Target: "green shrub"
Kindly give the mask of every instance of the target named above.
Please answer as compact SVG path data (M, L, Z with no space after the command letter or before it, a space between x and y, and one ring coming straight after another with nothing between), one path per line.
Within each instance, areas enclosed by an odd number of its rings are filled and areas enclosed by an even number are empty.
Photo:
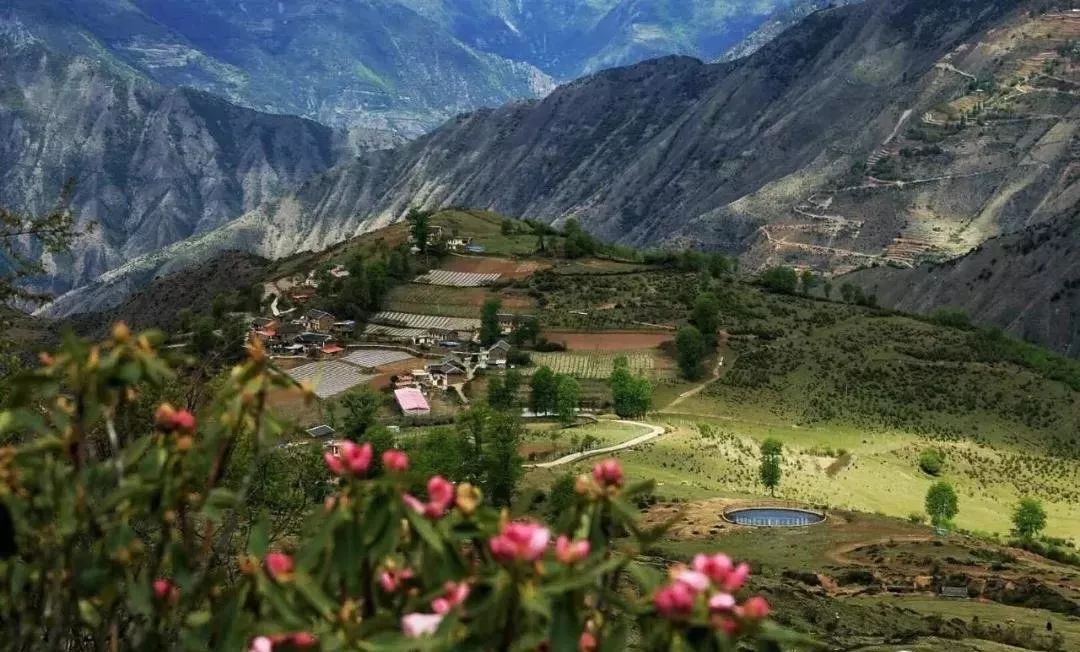
M625 484L619 463L608 459L574 484L554 527L535 521L510 522L468 483L455 486L441 477L416 477L405 452L389 449L376 461L371 445L343 441L322 456L326 467L309 479L332 494L312 508L302 537L281 538L264 510L251 510L250 498L267 458L289 426L266 410L268 396L286 391L309 393L272 365L258 342L222 382L219 397L198 416L163 404L136 427L116 418L133 410L140 395L175 381L173 370L156 354L156 335L135 337L122 327L101 347L71 339L40 368L17 379L0 423L0 479L0 543L0 615L5 649L80 650L243 650L247 649L406 650L488 649L532 649L546 641L553 650L578 650L580 640L605 651L624 649L631 630L639 650L718 650L757 640L767 649L781 649L782 633L760 624L769 607L761 598L750 598L720 619L710 616L707 602L714 592L738 590L746 577L715 559L695 559L698 574L681 581L637 561L635 551L648 549L659 534L638 524L634 502L651 491L651 483ZM236 451L249 446L245 464L237 464ZM408 492L415 486L426 487L422 500ZM612 535L630 537L615 547Z
M919 455L919 466L922 471L932 476L938 476L942 472L945 462L945 455L940 449L926 449Z

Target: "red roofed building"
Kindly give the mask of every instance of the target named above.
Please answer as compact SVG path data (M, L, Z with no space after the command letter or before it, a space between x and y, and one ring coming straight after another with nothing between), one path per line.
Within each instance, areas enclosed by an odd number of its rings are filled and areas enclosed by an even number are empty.
M397 403L405 416L426 416L430 414L431 409L427 400L419 389L413 388L401 388L394 391Z
M336 344L330 343L323 346L321 350L323 355L330 356L342 353L345 349Z

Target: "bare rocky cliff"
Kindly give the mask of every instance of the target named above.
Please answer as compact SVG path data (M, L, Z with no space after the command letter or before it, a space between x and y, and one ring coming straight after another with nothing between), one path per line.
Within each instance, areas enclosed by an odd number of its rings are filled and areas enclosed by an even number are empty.
M329 168L340 156L339 139L331 129L303 119L265 114L237 107L195 90L162 88L132 72L100 60L56 53L34 38L10 33L0 35L5 55L0 60L0 157L0 204L29 212L41 211L55 202L65 179L75 180L74 210L83 226L94 222L93 231L77 243L70 255L47 260L51 278L39 280L38 288L59 293L84 284L135 257L217 227L297 186L300 182Z

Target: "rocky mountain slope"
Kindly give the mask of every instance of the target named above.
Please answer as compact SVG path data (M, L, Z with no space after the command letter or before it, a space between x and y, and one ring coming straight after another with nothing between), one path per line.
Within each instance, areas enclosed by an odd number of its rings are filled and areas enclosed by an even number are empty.
M403 217L410 206L462 205L555 222L574 217L606 239L638 244L689 244L741 254L748 267L785 263L838 271L885 262L902 265L960 255L988 238L1046 219L1075 202L1079 192L1076 130L1079 74L1072 44L1080 34L1080 16L1020 0L965 0L944 4L925 0L873 1L816 12L748 58L714 65L676 56L603 72L560 88L544 99L461 116L430 134L395 150L370 153L304 184L296 193L260 208L221 229L177 246L163 258L136 260L90 289L54 305L55 315L92 306L133 275L150 274L164 260L198 260L214 249L238 247L272 257L323 247Z
M0 205L36 213L54 204L66 179L75 180L73 207L82 225L94 224L93 232L78 241L69 256L45 258L51 277L38 281L37 289L59 293L84 284L134 257L214 228L298 185L301 181L330 168L341 156L342 141L330 128L303 119L257 113L195 90L162 88L113 59L73 55L56 51L32 33L9 21L0 26L0 80Z
M926 264L913 269L882 267L857 271L839 280L855 283L876 296L881 305L911 312L931 313L943 309L962 310L976 323L998 327L1017 337L1042 344L1073 357L1080 357L1080 212L1073 212L1060 218L1008 235L990 239L966 256L940 264Z

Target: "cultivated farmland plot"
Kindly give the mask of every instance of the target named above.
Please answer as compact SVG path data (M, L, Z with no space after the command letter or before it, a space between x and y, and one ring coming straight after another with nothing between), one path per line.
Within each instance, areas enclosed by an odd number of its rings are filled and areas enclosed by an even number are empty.
M400 351L384 349L372 349L370 350L362 350L356 351L343 358L343 361L368 369L374 369L383 366L410 359L412 357L410 354Z
M432 329L452 331L456 330L460 331L479 330L480 326L480 320L476 319L445 317L433 315L428 315L383 311L370 318L370 322L389 326L413 328Z
M583 379L607 379L613 371L615 360L621 356L627 357L631 371L637 374L642 374L654 378L668 378L673 376L673 371L658 365L655 355L650 352L558 352L556 353L534 353L530 355L537 366L547 366L557 373L566 374Z
M360 369L355 366L336 361L321 361L300 366L286 372L297 382L307 381L311 383L317 396L324 399L338 395L374 378L375 376L363 374Z
M433 270L414 279L414 283L444 286L459 287L479 287L493 284L500 278L501 274L495 273L476 273L458 272L443 270Z

